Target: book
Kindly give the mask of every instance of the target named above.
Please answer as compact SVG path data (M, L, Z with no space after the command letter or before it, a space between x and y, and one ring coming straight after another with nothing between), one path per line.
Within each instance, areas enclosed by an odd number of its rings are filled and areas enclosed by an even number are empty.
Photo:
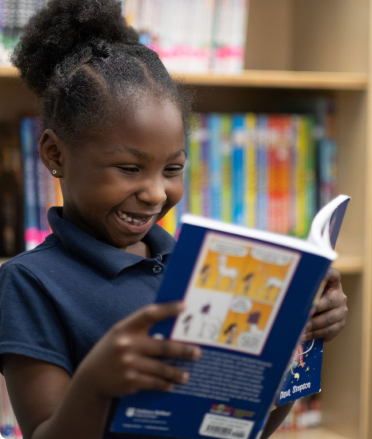
M186 309L180 316L156 324L149 333L156 339L168 338L180 342L198 344L202 349L202 357L196 362L177 359L164 360L190 372L189 383L174 386L171 392L148 391L126 396L120 399L109 424L113 433L158 435L185 438L209 437L251 439L259 437L272 406L281 390L288 366L306 323L313 303L318 298L330 265L338 257L333 248L350 198L342 195L325 206L315 217L307 240L261 231L185 214L178 241L156 299L157 304L182 299ZM300 389L296 394L301 397Z

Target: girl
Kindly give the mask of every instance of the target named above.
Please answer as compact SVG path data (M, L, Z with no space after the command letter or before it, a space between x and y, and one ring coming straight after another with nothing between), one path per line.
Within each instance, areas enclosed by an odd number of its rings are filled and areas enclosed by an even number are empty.
M187 383L188 374L161 361L158 357L177 357L193 361L202 355L198 347L165 340L155 340L148 337L148 330L156 322L179 314L183 309L180 303L152 305L174 244L173 239L156 224L182 197L182 171L185 164L185 121L189 105L155 53L138 43L138 35L122 20L120 3L114 0L53 0L32 19L12 58L24 82L41 97L45 130L38 145L41 160L54 177L60 179L64 200L64 208L52 208L49 212L49 220L53 233L37 249L20 255L2 267L0 273L0 367L6 378L11 400L25 439L107 439L113 436L104 432L112 398L149 389L171 391L173 383ZM321 313L309 323L309 335L333 337L342 329L346 313L345 299L338 274L332 274L327 299L320 302L317 311ZM272 414L265 437L277 426L287 409Z

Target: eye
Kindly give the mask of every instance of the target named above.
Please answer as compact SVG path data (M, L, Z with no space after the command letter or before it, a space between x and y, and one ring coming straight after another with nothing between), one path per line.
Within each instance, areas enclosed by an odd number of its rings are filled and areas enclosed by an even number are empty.
M130 166L121 166L117 168L119 169L125 173L128 174L132 175L137 173L139 172L139 168L138 167Z
M176 175L182 172L183 170L183 166L170 166L166 168L164 170L167 175Z

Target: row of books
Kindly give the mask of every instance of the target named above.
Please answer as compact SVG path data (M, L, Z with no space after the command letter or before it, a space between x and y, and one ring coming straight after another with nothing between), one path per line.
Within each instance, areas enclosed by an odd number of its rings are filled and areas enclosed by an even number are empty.
M48 2L46 0L0 0L0 65L10 65L9 58L11 53L14 49L25 26L33 14Z
M11 405L7 391L6 384L4 377L0 374L0 429L1 437L5 439L22 439L22 434L15 416Z
M51 231L47 218L47 212L51 206L63 206L62 194L59 180L52 177L50 173L39 158L38 149L38 145L41 134L42 127L40 119L36 118L24 118L21 122L21 143L23 167L24 203L24 213L25 247L28 251L43 242L45 238Z
M249 0L123 0L123 12L129 24L133 26L140 34L140 41L157 52L168 69L174 72L202 72L212 71L220 73L238 73L243 69Z
M337 144L333 141L316 140L319 129L314 116L295 114L195 114L192 123L192 132L187 145L188 161L185 171L184 196L180 204L159 223L173 235L182 214L188 212L193 214L264 230L301 237L307 236L313 218L317 210L336 195L336 168Z
M321 402L320 394L317 394L309 396L296 400L294 406L286 418L281 425L277 430L277 432L288 431L297 431L311 428L315 428L320 426L322 417Z

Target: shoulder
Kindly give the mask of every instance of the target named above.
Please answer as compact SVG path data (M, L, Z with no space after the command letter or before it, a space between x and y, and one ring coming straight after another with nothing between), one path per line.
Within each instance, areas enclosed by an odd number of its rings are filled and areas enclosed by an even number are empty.
M58 244L58 239L51 234L45 241L34 249L22 253L14 257L10 261L3 263L0 267L0 279L11 277L12 275L16 275L20 277L27 276L37 278L39 273L48 269L55 261L60 260L60 256L63 250Z

